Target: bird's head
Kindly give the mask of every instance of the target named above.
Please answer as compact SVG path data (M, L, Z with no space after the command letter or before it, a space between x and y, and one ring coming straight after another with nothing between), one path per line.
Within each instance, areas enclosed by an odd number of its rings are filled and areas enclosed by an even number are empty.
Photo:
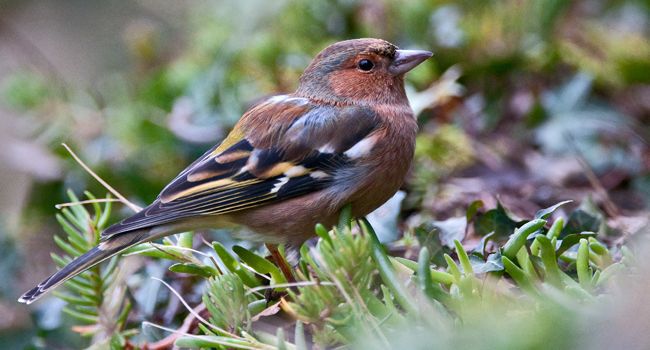
M349 104L376 103L408 103L404 90L403 80L404 74L432 56L431 52L420 50L401 50L389 42L379 39L355 39L335 43L322 50L313 60L301 76L297 94L326 102Z

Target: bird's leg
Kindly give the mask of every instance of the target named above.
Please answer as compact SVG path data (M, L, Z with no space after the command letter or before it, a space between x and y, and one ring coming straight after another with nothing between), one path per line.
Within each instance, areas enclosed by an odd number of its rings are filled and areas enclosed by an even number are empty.
M294 283L295 279L291 268L278 249L278 245L274 244L267 243L266 246L271 254L272 258L276 264L280 269L286 278L288 283Z

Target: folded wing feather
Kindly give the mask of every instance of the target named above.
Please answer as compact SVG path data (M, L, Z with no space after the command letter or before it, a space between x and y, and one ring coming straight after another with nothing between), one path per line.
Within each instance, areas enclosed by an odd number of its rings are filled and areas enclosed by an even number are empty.
M138 213L110 227L101 234L103 239L122 233L203 215L217 215L258 206L320 190L330 185L335 178L335 173L357 161L347 156L345 152L378 128L378 121L372 112L361 107L320 106L293 99L276 100L270 99L253 108L243 116L240 122L222 144L211 149L184 170L164 189L153 203Z

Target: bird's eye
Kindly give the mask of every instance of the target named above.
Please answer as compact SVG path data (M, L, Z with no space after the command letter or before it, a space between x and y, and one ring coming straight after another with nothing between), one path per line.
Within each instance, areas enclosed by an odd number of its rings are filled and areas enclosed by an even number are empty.
M358 68L363 71L369 71L373 69L374 67L374 63L371 61L367 59L363 59L358 62Z

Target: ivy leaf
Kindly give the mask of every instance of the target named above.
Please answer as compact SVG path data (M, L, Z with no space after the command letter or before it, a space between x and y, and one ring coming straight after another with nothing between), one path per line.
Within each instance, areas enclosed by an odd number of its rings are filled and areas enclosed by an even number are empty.
M464 239L466 231L467 223L466 217L453 217L448 219L440 221L435 221L431 222L432 229L437 231L440 238L441 243L445 246L450 247L450 248L454 246L454 240L458 240L460 243Z
M494 240L495 232L491 232L481 238L480 244L475 247L477 248L474 248L473 253L474 254L481 257L482 258L486 255L486 251L488 242Z
M466 217L467 223L471 222L473 218L477 215L479 209L483 207L484 207L484 205L483 201L479 200L475 200L469 205L466 211Z
M510 214L505 209L500 202L497 202L497 207L488 211L483 214L478 216L474 224L475 233L480 236L484 236L491 232L495 232L495 238L504 238L509 236L520 224L520 222L512 218Z
M415 235L421 248L422 247L426 247L430 253L431 261L438 266L442 266L445 264L444 255L445 253L449 254L452 250L450 248L442 244L438 229L437 229L429 224L423 224L415 229Z
M444 220L438 221L432 221L419 226L415 231L415 235L419 242L421 247L426 247L429 251L431 255L431 259L435 264L440 265L444 263L444 253L449 253L454 246L454 240L462 241L465 236L467 224L466 216L454 217Z
M486 261L475 255L470 255L470 262L472 266L474 273L479 274L496 271L500 271L504 270L504 266L502 261L502 257L500 252L496 252L489 255Z
M560 234L560 238L570 234L579 233L586 231L594 232L598 232L604 217L595 206L589 201L584 201L579 208L572 212L565 226Z

